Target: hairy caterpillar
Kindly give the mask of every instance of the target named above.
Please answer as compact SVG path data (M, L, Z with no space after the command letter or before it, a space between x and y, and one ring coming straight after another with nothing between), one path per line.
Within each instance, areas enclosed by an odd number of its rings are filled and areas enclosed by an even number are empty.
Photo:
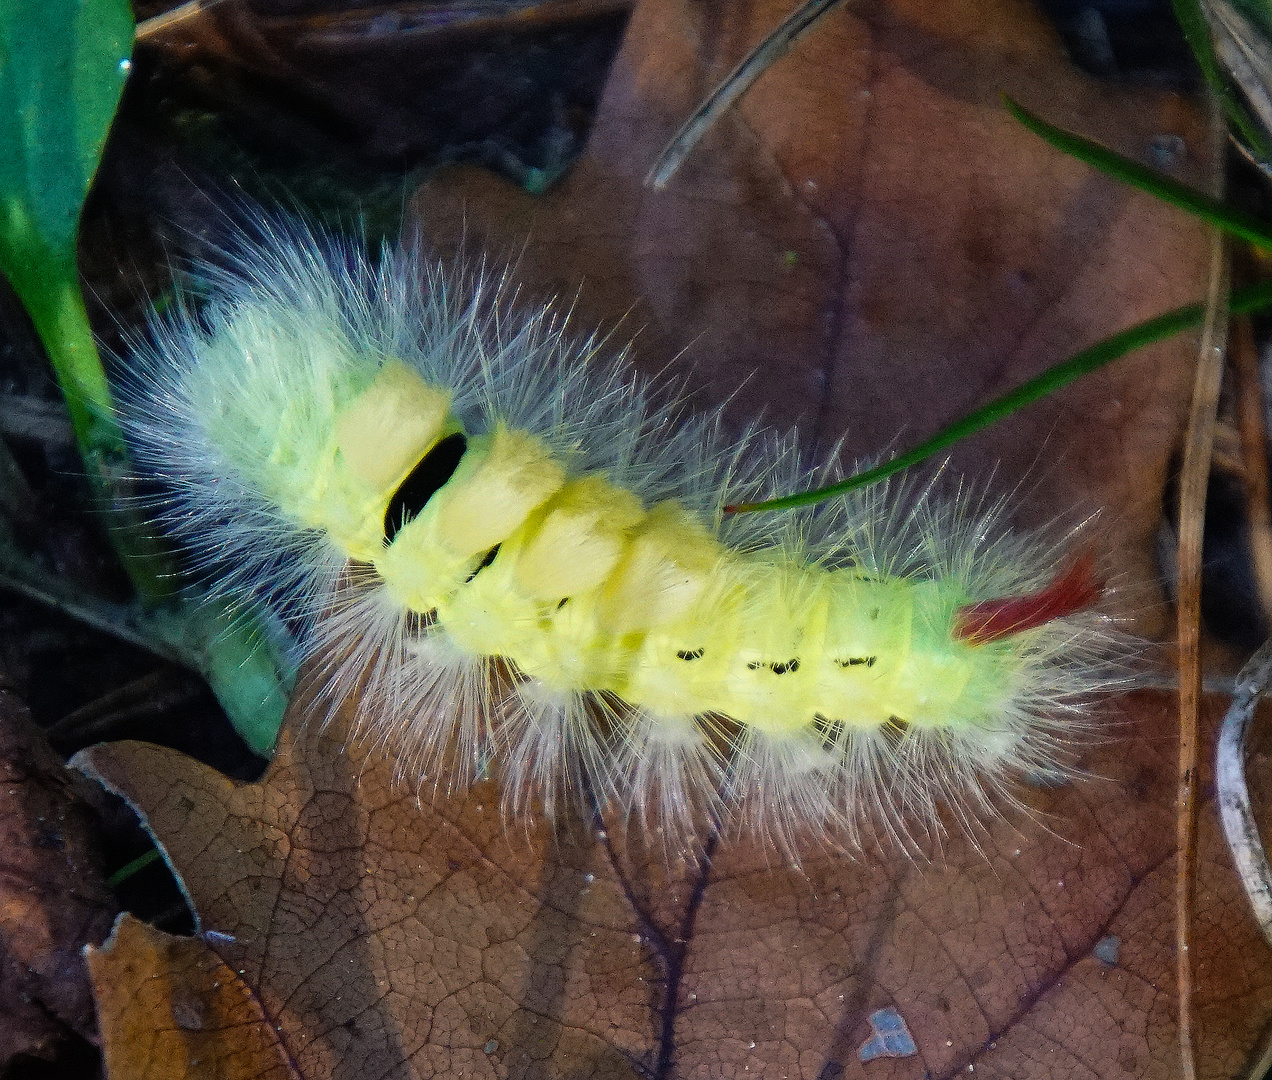
M598 339L574 340L549 307L521 311L503 281L445 271L402 247L374 262L348 246L291 225L262 225L259 239L242 236L222 267L199 268L206 306L182 296L135 358L123 412L139 460L167 486L162 519L228 591L265 598L296 623L302 652L325 657L318 677L333 705L358 686L357 729L395 757L402 777L459 791L493 767L512 810L586 802L639 818L679 846L704 826L742 829L791 851L806 838L852 848L881 833L902 842L941 831L941 806L968 822L1006 797L1020 772L1061 770L1090 693L1113 686L1114 636L1090 607L1101 592L1088 557L1057 573L1058 547L1007 530L1002 505L968 493L943 502L927 488L877 486L807 511L725 516L726 503L768 498L835 475L832 464L810 473L791 438L754 428L731 441L720 418L653 403L649 388Z

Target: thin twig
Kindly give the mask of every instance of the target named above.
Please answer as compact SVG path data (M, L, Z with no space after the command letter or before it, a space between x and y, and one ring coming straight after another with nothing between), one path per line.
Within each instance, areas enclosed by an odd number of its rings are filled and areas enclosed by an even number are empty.
M1266 625L1272 628L1272 508L1269 501L1269 483L1267 461L1267 434L1264 416L1264 402L1255 343L1249 318L1235 323L1229 356L1236 392L1236 424L1240 440L1250 549L1257 592Z
M1178 635L1180 660L1180 734L1177 820L1176 922L1178 1007L1181 1072L1185 1080L1194 1080L1196 1075L1192 1020L1191 908L1195 885L1199 719L1201 688L1200 639L1200 583L1205 504L1227 332L1229 280L1226 241L1217 230L1212 234L1210 275L1207 308L1197 364L1180 487Z
M45 736L55 747L66 750L119 737L118 732L125 726L141 719L160 715L197 700L203 685L171 668L161 667L105 694L80 708L64 715L45 729Z
M60 402L51 402L26 395L0 394L0 435L38 441L57 448L74 447L75 439L65 405Z
M30 486L22 469L14 457L6 441L0 438L0 508L13 526L33 534L46 525L39 498Z
M1180 686L1178 672L1141 675L1136 677L1131 690L1159 690L1177 694ZM1212 675L1204 678L1202 682L1202 695L1232 697L1236 692L1236 676L1216 676Z
M134 36L136 41L143 41L167 30L173 26L187 20L200 16L209 10L225 2L225 0L188 0L173 9L143 20L137 24Z
M304 9L297 15L270 15L264 22L270 34L304 47L328 52L362 48L383 49L390 34L395 47L431 39L437 42L456 35L474 36L484 34L543 31L556 27L628 14L632 10L633 0L518 0L513 4L500 0L454 0L442 10L435 0L400 0L391 4L314 14Z
M1221 727L1216 757L1216 785L1221 818L1228 843L1258 924L1266 939L1272 945L1272 874L1252 809L1244 771L1245 739L1260 697L1272 679L1272 637L1258 650L1238 675L1236 693Z
M139 605L116 604L67 588L64 583L44 574L28 562L15 567L15 559L11 551L0 554L0 589L16 593L59 612L90 628L146 650L162 658L187 667L194 667L189 655L174 646L169 635L150 629L150 618Z
M808 30L824 15L835 7L842 0L806 0L748 54L720 84L707 96L666 145L645 180L645 185L660 190L666 185L703 136L764 71L788 51L799 37Z
M1216 56L1232 76L1258 120L1266 130L1272 130L1272 95L1269 91L1267 72L1272 71L1272 50L1257 27L1231 4L1224 0L1207 0L1204 6L1212 34Z

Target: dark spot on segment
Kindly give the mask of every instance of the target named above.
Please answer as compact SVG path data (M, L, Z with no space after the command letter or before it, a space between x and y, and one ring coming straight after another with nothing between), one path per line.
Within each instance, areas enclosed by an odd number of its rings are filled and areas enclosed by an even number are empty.
M697 648L692 650L679 650L676 654L678 658L684 661L692 661L700 659L704 654L704 648Z
M463 432L457 432L442 439L431 448L404 479L390 500L385 513L384 528L386 542L392 542L397 532L421 512L429 500L453 475L466 450L467 440Z
M750 662L747 664L749 670L757 670L767 667L775 674L780 675L788 673L793 673L799 670L800 662L797 657L785 662L777 662L767 663L758 661Z
M482 570L490 566L495 561L501 546L497 544L485 553L485 555L481 561L468 576L465 581L466 584L475 579Z
M560 611L569 603L570 599L569 597L564 597L558 602L557 606L557 610Z
M867 657L850 657L846 659L836 659L835 662L839 667L844 668L859 666L873 667L877 661L877 656L869 656Z

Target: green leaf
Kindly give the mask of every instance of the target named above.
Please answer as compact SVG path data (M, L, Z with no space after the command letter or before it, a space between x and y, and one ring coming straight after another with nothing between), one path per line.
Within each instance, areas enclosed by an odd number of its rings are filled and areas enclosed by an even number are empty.
M0 213L0 265L32 318L66 393L73 424L85 451L114 451L122 444L112 420L109 389L83 308L76 266L76 240L80 211L95 172L129 69L134 24L128 0L0 0Z
M0 0L0 265L31 318L64 393L89 480L104 507L112 541L140 595L151 603L170 596L172 579L166 556L120 494L128 469L123 436L115 419L110 390L84 306L77 267L78 222L130 69L134 24L129 0ZM195 606L155 607L150 620L189 665L205 675L237 730L257 753L269 752L282 719L288 676L256 624L231 614L223 605Z
M879 481L927 459L988 426L1135 349L1173 335L1200 323L1205 314L1205 304L1196 303L1160 315L1107 338L1063 361L1005 395L992 401L945 428L913 449L877 467L866 470L833 485L758 503L739 504L725 508L727 513L790 509L815 503ZM1272 307L1272 282L1262 282L1233 292L1230 304L1231 314L1245 314Z
M0 185L6 201L5 242L35 237L51 251L65 253L74 247L80 210L94 174L129 71L134 24L127 0L8 0L0 8L0 135L6 153L0 157ZM41 269L18 263L20 272Z

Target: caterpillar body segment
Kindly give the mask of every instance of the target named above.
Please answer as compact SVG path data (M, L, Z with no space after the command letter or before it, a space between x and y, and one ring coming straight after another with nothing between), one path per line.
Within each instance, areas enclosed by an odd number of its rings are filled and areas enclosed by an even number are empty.
M419 461L382 472L380 490L365 500L366 520L350 529L344 514L352 485L340 484L329 521L308 521L335 538L349 558L371 563L389 591L406 609L427 617L473 657L502 656L522 675L561 693L610 693L632 705L666 717L711 712L779 737L820 723L872 728L892 722L927 727L948 724L970 686L998 685L1003 703L977 702L962 722L974 725L977 713L998 713L1016 690L1001 660L1008 648L960 642L954 634L955 617L969 599L960 582L870 577L856 569L794 564L783 552L734 552L670 500L644 510L638 497L593 472L570 478L535 436L498 426L486 436L469 436L439 407L427 438L421 425L393 425L406 411L398 397L383 393L386 380L409 402L431 403L437 392L392 360L336 421L333 472L372 472L358 462L373 432L384 432L385 456L399 462L395 444L404 429ZM458 435L466 445L419 510L381 543L391 504L411 470L424 466Z
M1010 795L1009 780L1024 771L1062 769L1092 693L1114 686L1116 639L1090 609L1100 590L1088 563L1053 580L1057 547L1007 530L1001 505L965 495L943 503L929 491L878 487L807 511L724 517L725 504L758 501L815 483L791 439L755 429L729 440L719 419L652 404L645 386L595 339L573 340L548 307L521 311L500 281L445 273L406 251L386 252L377 265L339 244L293 227L273 228L268 246L243 238L227 269L204 272L213 298L197 317L184 302L138 355L124 417L140 459L168 484L163 519L225 588L266 598L297 625L301 650L324 658L318 672L333 707L357 685L359 730L395 757L402 777L456 791L493 766L515 811L598 801L684 844L705 821L751 832L791 850L807 840L856 847L866 826L900 840L941 831L941 805L968 820Z

